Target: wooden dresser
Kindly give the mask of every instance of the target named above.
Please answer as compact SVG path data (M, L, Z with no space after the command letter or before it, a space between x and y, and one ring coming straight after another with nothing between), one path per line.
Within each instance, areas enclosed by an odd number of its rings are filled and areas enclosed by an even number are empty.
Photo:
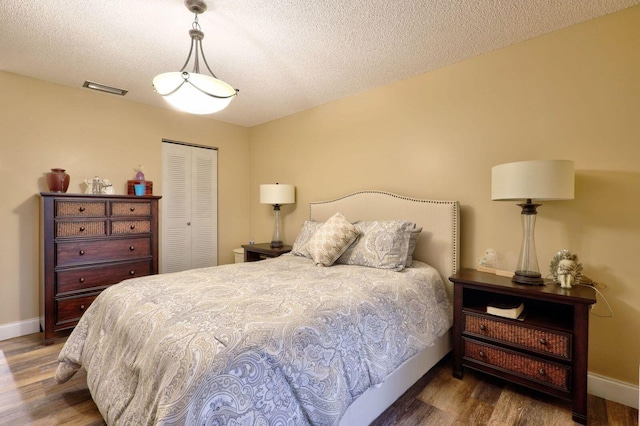
M74 327L83 313L102 290L125 279L158 273L158 204L159 196L90 195L55 193L41 193L41 244L43 252L41 280L42 288L41 313L44 319L43 327L45 344L53 343L56 332Z
M449 278L454 284L454 326L453 377L463 378L463 367L473 368L563 399L571 400L573 405L572 417L575 422L587 424L587 377L589 309L596 301L594 289L584 286L577 286L571 289L563 289L557 284L549 282L542 286L531 286L515 284L508 278L471 270L464 270ZM505 298L516 299L524 303L524 316L518 320L486 314L487 305Z

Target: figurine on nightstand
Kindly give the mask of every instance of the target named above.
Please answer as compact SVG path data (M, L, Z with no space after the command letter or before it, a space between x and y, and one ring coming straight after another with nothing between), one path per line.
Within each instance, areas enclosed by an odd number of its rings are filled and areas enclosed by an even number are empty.
M565 249L557 253L552 260L550 266L550 272L554 278L554 282L559 283L561 287L569 289L572 288L573 284L579 281L582 274L582 264L578 263L578 256Z

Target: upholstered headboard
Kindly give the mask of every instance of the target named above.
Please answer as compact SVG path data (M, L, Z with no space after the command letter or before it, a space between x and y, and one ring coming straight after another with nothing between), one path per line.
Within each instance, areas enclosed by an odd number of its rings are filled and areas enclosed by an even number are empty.
M351 223L360 220L409 220L415 222L418 227L423 227L413 257L434 267L439 271L443 280L448 283L448 278L457 271L459 262L459 205L457 201L422 200L380 191L360 191L333 200L310 203L310 219L317 221L325 221L335 213L340 211Z

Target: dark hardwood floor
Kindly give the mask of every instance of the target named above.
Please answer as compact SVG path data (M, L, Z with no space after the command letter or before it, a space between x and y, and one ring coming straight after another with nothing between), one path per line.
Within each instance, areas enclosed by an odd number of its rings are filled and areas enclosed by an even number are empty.
M448 356L437 366L424 376L391 407L372 424L376 426L403 425L572 425L570 403L519 387L513 386L486 375L467 370L463 380L452 378L450 360ZM80 371L69 382L58 386L53 378L57 363L57 355L62 346L64 339L51 346L43 346L41 333L0 341L0 425L76 425L80 426L105 424L90 395L86 385L86 375ZM589 395L588 404L589 425L638 425L638 410Z

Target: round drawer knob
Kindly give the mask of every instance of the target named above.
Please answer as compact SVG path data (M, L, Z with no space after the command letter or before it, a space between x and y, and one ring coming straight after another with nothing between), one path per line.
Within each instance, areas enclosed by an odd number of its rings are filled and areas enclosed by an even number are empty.
M134 251L135 249L135 247L133 246L131 246L129 247L130 251Z
M546 346L547 344L547 340L545 338L541 338L539 341L539 342L541 345L545 345Z
M538 371L538 372L540 376L545 376L546 374L545 370L541 368Z
M482 324L479 327L480 330L485 331L487 329L486 325Z
M186 223L188 227L189 226L191 225L191 222L188 222Z
M84 232L86 228L83 226L82 225L79 229L80 232Z
M85 309L85 305L80 305L80 310L84 310Z
M128 273L132 276L135 275L135 271L133 270L132 270Z
M85 211L85 207L83 206L82 205L79 209L80 212L84 212Z
M81 277L79 280L80 283L84 283L85 279L84 277Z
M486 357L486 354L482 351L480 351L479 354L480 357L482 358Z
M134 212L135 211L135 207L133 206L131 206L130 209L131 212Z
M85 254L85 251L84 250L80 250L79 252L79 256L80 254L81 256Z
M130 225L130 229L133 230L135 229L135 225Z

